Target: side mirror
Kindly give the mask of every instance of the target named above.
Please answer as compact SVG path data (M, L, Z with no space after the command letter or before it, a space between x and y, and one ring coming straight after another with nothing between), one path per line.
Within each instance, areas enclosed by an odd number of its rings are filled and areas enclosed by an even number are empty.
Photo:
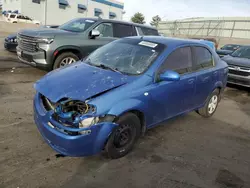
M169 70L160 75L160 81L179 81L180 79L180 75L178 73L174 71Z
M100 36L100 32L99 31L94 29L94 31L93 29L90 33L90 37L93 39L99 36Z

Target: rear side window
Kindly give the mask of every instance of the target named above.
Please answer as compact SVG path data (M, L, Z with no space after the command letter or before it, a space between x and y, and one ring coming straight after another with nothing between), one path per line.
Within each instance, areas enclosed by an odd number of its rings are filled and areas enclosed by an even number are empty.
M135 35L134 29L132 25L128 25L124 24L113 23L114 31L114 37L120 38L124 37L133 36Z
M172 70L177 72L180 74L184 74L192 71L192 57L191 48L189 47L183 47L177 49L169 55L164 63L160 69L160 73L162 73L166 71L167 70Z
M140 29L142 34L143 35L147 36L148 35L159 36L159 34L157 30L156 29L152 29L143 27L137 27L139 31ZM139 33L141 36L140 32Z
M196 47L192 48L194 49L194 55L196 60L194 65L194 69L197 70L205 68L213 67L214 65L213 57L210 51L207 49L203 47Z

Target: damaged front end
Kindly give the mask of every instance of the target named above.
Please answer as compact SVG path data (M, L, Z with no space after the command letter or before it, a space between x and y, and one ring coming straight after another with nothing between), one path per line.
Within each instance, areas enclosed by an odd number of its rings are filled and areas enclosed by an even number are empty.
M81 102L83 101L69 99L65 98L60 100L56 103L51 102L48 98L40 94L40 97L45 110L51 112L51 118L55 121L61 125L58 130L65 133L70 135L89 134L91 133L91 130L84 130L98 123L107 121L109 122L113 122L115 118L115 116L105 116L101 117L95 116L96 108L96 107L86 102ZM56 126L50 122L49 125L50 127L55 128ZM80 130L78 131L75 130Z
M67 98L62 99L54 103L46 97L40 93L36 93L34 100L34 120L36 124L39 131L47 143L56 151L64 155L69 156L84 156L93 155L98 153L102 151L109 136L114 129L114 128L118 126L114 121L116 117L111 115L97 116L96 110L97 111L96 107L92 105L87 102L83 102L78 100L74 100Z

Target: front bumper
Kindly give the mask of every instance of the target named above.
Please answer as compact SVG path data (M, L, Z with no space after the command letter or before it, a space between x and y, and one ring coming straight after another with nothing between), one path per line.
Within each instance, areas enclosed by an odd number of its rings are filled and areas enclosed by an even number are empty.
M34 100L34 119L39 131L46 142L56 151L64 155L73 157L94 155L102 151L109 136L113 130L117 125L111 122L101 123L94 125L87 129L68 128L62 125L56 121L52 119L52 112L48 112L43 108L42 103L39 97L39 94L36 94ZM86 131L89 133L82 135L78 135L74 136L66 134L61 130L64 129L71 130L77 132L82 131Z
M48 70L51 68L49 64L48 64L46 60L46 56L45 51L32 52L24 51L17 46L16 50L17 54L19 60L24 63L41 69Z
M6 42L5 40L4 46L6 50L14 52L16 51L17 43Z
M250 76L243 76L232 74L228 74L228 79L227 83L238 85L246 87L250 87Z

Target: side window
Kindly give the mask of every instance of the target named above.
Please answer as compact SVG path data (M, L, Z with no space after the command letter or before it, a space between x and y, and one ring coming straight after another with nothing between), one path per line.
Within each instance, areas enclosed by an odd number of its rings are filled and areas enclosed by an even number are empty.
M114 25L114 37L121 38L123 37L134 36L135 34L133 26L131 25L121 24L116 23L112 24Z
M141 28L143 35L148 35L159 36L159 34L157 30L155 29L153 29L142 27Z
M17 19L22 19L22 17L23 16L19 15L18 14Z
M113 27L111 23L102 23L98 25L95 29L99 31L100 33L100 37L113 37Z
M162 73L166 71L167 70L172 70L177 72L180 74L184 74L192 71L192 57L191 48L189 47L183 47L177 49L169 55L164 63L160 69L160 73Z
M205 68L213 67L214 65L213 57L210 51L207 49L203 47L196 47L192 48L194 49L194 55L196 60L194 66L194 70L197 70Z
M17 16L12 14L11 13L10 18L15 18Z
M140 27L136 27L136 29L138 33L139 36L144 36L144 35L141 28Z

